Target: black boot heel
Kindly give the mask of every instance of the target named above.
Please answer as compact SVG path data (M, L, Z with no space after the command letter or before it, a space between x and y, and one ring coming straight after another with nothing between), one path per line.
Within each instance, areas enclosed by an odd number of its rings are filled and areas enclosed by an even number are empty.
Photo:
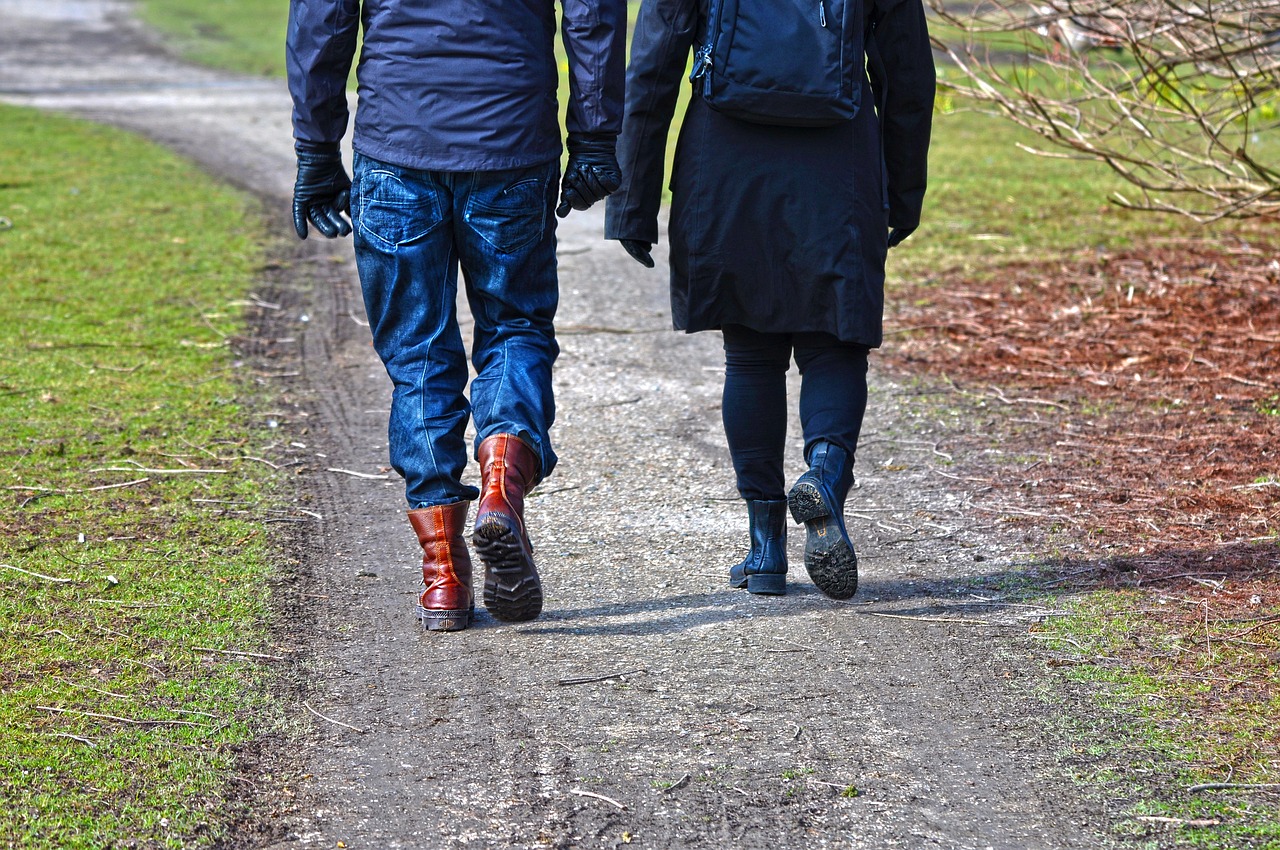
M763 595L786 595L786 579L785 574L754 574L747 576L746 587L749 593Z
M767 595L785 595L787 566L785 546L786 534L786 502L782 500L771 501L757 500L747 500L751 542L750 551L745 559L731 568L729 572L729 583L733 588L746 588L749 593Z

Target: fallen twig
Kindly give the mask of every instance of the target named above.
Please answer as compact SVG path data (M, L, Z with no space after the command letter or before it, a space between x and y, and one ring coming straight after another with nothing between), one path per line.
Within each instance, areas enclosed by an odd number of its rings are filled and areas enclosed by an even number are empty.
M1134 820L1145 822L1167 824L1178 826L1185 826L1199 828L1221 825L1221 820L1215 819L1196 819L1190 820L1172 817L1156 816L1136 816Z
M1269 783L1257 784L1222 782L1212 782L1193 785L1187 788L1187 792L1194 793L1206 791L1229 790L1249 790L1280 791L1280 783Z
M84 744L92 748L96 748L97 744L90 739L68 733L58 732L46 733L52 737L58 737L71 739Z
M344 722L331 718L321 713L310 706L308 702L303 702L303 706L311 713L317 717L329 723L350 729L363 735L367 731L360 728Z
M874 612L866 612L870 615L885 618L927 622L950 623L981 625L996 625L989 621L957 618L933 617L929 617L902 615Z
M129 718L113 715L44 706L34 706L37 710L119 722L130 725L149 726L182 726L207 727L208 724L197 723L189 721L175 720L154 720Z
M146 468L138 466L113 467L100 467L91 469L90 472L124 471L166 475L173 474L226 474L228 470L218 469L184 468Z
M72 488L64 489L24 485L12 485L4 487L5 490L24 491L52 495L64 495L93 492L111 489L116 489L128 487L148 482L150 478L144 478L131 481L85 488ZM31 498L41 498L41 496L35 496Z
M385 474L373 474L365 473L339 468L328 468L327 471L335 473L345 474L356 478L374 480L386 480L390 477Z
M288 660L284 657L275 655L242 651L224 650L206 647L191 647L194 652L211 653L278 661L283 661Z
M1072 639L1054 635L1047 635L1032 633L1028 633L1027 636L1036 639L1059 641L1070 644L1084 652L1083 645Z
M601 800L610 804L621 810L625 810L628 808L625 805L609 797L593 792L572 788L569 793L579 796L588 797Z
M8 569L17 572L43 580L58 583L65 583L72 582L74 579L54 577L46 575L7 564L0 564L0 568Z
M692 778L690 774L686 772L682 777L674 782L670 785L660 790L660 793L668 793L685 787L690 784Z
M129 700L133 698L129 696L112 692L89 685L81 684L59 676L52 676L54 680L62 682L74 688L90 690L113 698Z
M584 684L597 682L620 678L637 673L648 672L643 668L638 668L622 672L590 677L576 677L561 679L557 681L557 685L562 686L567 686Z

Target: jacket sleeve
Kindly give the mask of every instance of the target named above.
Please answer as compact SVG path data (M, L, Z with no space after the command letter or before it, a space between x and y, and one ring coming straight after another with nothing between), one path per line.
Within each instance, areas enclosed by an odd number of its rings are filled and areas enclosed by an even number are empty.
M289 87L293 102L292 120L295 140L312 143L336 143L344 136L348 121L346 86L355 52L360 19L360 0L291 0L286 43L286 61Z
M567 106L566 129L569 133L618 134L622 123L623 91L625 74L626 0L562 0L562 36L567 56L569 69L570 98Z
M919 223L927 181L927 157L930 139L936 79L934 62L921 0L876 0L871 11L872 37L880 68L873 68L872 78L881 124L889 206L889 227L914 229Z
M658 241L658 217L661 203L668 134L691 50L695 39L698 16L698 0L643 0L636 22L627 77L625 115L618 150L623 179L622 187L606 200L605 237L612 239L633 239L653 244Z

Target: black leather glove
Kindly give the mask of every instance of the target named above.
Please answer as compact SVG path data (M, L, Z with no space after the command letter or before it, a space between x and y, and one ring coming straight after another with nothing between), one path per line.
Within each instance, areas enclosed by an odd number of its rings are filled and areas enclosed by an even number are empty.
M899 245L915 231L915 227L909 228L891 228L888 238L888 248L893 248Z
M653 268L655 264L651 254L652 243L639 240L625 239L621 239L620 241L627 253L639 263L647 268Z
M308 220L326 237L334 238L351 233L351 225L343 215L350 213L350 193L351 181L343 166L338 143L324 144L297 142L295 147L297 159L297 174L293 197L293 217L295 230L300 239L308 238Z
M568 215L570 209L585 210L618 189L621 184L621 172L616 157L616 134L601 134L569 133L567 140L569 154L568 163L562 179L560 202L555 214L562 218Z

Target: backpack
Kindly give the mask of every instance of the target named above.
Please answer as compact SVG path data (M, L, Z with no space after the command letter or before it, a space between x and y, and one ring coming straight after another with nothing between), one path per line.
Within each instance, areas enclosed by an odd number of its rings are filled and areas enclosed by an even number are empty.
M705 27L696 52L690 80L709 106L726 115L753 123L806 127L830 126L853 118L859 110L864 59L863 0L710 0Z

